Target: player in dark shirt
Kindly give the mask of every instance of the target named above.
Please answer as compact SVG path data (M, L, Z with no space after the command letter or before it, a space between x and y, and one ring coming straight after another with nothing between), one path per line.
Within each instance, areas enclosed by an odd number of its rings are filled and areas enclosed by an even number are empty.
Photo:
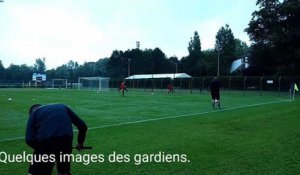
M30 164L29 168L28 173L34 175L51 175L52 170L55 163L56 163L58 173L65 174L70 174L70 161L66 160L60 160L60 155L72 153L72 148L73 134L72 123L76 126L78 130L77 145L77 149L80 150L83 148L83 144L86 136L87 126L84 121L77 116L70 108L65 105L61 104L55 104L45 105L35 104L30 108L29 113L29 117L27 125L26 134L25 138L27 145L34 149L33 157L48 156L49 159L47 161L33 161L33 164ZM55 155L55 161L50 159L50 155Z
M220 102L220 82L216 76L213 81L212 81L210 85L210 89L212 100L212 105L214 109L215 107L216 102L220 110L221 107Z

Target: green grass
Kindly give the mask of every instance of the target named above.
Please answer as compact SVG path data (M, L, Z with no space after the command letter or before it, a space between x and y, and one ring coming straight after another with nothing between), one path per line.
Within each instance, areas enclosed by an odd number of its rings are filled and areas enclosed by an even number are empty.
M300 138L299 97L293 103L281 101L287 97L232 94L222 93L222 100L223 110L212 109L210 102L210 96L206 94L178 94L168 95L161 93L152 94L141 92L128 92L124 98L116 92L105 92L61 90L31 89L0 89L0 137L1 151L10 154L19 154L25 151L30 154L32 150L24 143L24 136L28 114L28 108L35 103L63 103L68 105L80 116L84 119L90 128L87 135L86 144L93 146L93 150L86 150L80 155L89 154L104 155L106 161L102 163L98 162L85 165L79 162L72 163L72 174L84 175L91 174L147 174L151 175L156 174L160 175L169 174L247 174L300 174ZM152 162L135 165L134 155L139 154L156 154L160 152L167 154L178 154L187 156L188 162L179 162L163 163ZM0 163L1 174L26 174L28 163ZM114 151L119 154L130 156L130 162L113 163L108 161L107 157ZM13 98L9 102L8 98ZM72 152L77 155L77 151Z

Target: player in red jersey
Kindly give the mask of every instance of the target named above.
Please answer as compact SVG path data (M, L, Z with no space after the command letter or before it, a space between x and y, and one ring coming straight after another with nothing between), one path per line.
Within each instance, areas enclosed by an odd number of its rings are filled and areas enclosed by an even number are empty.
M124 96L124 92L125 90L128 91L126 87L125 81L123 81L120 86L118 91L119 93L121 89L122 91L122 96Z
M168 94L171 93L173 94L174 89L172 85L170 84L169 83L167 87L168 91Z

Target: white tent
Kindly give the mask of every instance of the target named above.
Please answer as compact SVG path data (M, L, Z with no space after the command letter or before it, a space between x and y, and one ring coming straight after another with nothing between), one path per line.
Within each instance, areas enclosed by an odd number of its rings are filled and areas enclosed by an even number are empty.
M179 78L192 78L191 76L185 73L171 73L169 74L147 74L133 75L126 78L124 78L128 80L139 79L145 79L160 78L172 78L170 79Z

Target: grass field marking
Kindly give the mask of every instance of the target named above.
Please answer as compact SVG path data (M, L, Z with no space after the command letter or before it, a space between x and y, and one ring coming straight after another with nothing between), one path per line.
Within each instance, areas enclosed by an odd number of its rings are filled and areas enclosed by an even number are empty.
M158 118L149 119L133 121L126 122L113 124L99 126L93 127L89 127L88 130L92 130L104 128L119 126L141 123L154 121L170 119L186 117L199 115L203 115L212 113L216 113L221 112L234 110L239 109L252 107L265 105L272 104L287 102L290 102L290 100L282 100L280 101L275 101L262 103L258 103L249 105L240 106L229 108L222 109L218 110L209 111L196 113L179 115L175 116L164 117ZM16 137L14 138L4 139L0 140L0 142L18 140L26 138L24 137ZM76 131L78 130L73 130Z
M140 123L153 121L169 119L185 117L199 115L203 115L207 114L220 112L234 110L243 108L247 108L252 107L265 105L272 104L287 102L291 101L289 100L280 100L282 101L277 101L262 103L253 104L249 105L240 106L236 107L228 108L217 110L202 112L198 113L186 114L174 116L165 117L149 119L134 121L125 122L121 123L112 124L99 126L94 127L90 127L87 129L91 130L103 128L118 126Z
M25 139L24 135L23 137L17 137L5 139L0 140L0 142L8 141L12 141L16 140Z

